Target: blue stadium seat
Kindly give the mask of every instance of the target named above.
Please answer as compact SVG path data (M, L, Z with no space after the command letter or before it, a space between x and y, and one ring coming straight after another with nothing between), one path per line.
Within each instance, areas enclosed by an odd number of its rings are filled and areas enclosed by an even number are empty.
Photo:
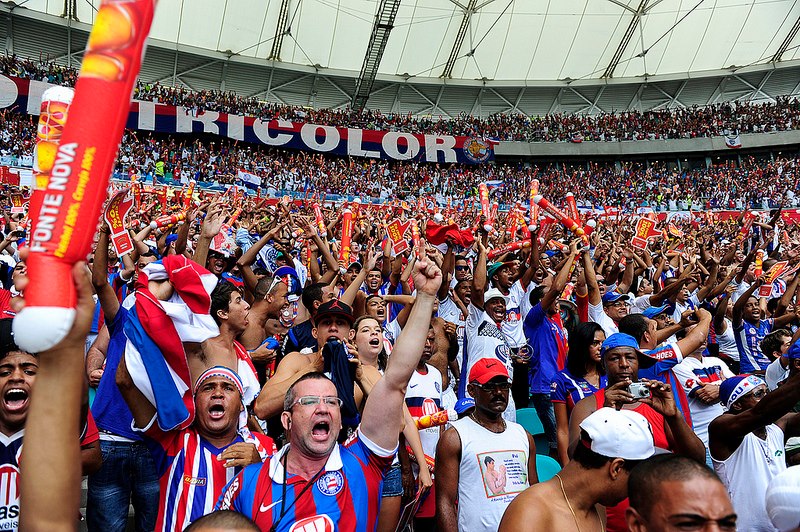
M553 478L562 468L556 460L548 456L537 454L536 459L536 468L539 482L544 482Z
M535 408L521 408L516 411L516 418L518 423L529 433L533 436L536 447L537 454L544 455L549 455L550 447L544 431L543 425L536 412Z

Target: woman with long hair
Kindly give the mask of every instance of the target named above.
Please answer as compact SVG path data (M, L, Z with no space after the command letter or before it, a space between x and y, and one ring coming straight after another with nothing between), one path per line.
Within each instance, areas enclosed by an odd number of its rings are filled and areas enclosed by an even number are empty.
M388 362L385 346L383 328L375 318L366 315L360 317L355 321L350 333L351 346L356 350L359 363L356 382L357 386L354 396L360 411L374 384L381 378ZM394 532L399 522L403 493L414 488L428 490L433 483L426 463L420 469L415 487L413 483L413 475L408 479L410 467L406 454L402 470L400 460L396 459L384 479L384 485L377 529L380 532ZM406 407L404 407L405 424L400 440L399 455L405 452L406 443L411 448L415 456L425 456L419 434L414 421ZM413 497L415 493L408 494Z
M567 451L569 442L569 416L576 403L585 397L593 395L607 383L601 361L600 350L605 337L602 327L594 322L579 323L569 335L569 347L566 368L555 375L552 386L551 396L556 418L558 458L563 468L569 460Z

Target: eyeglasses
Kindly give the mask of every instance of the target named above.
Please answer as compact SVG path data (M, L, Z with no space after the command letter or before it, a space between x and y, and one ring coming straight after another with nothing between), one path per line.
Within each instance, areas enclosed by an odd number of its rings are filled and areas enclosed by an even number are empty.
M499 383L490 383L484 384L472 383L476 386L485 392L489 393L493 393L497 391L509 391L511 388L511 382L501 382Z
M469 266L463 265L456 265L455 268L456 271L469 271Z
M339 397L333 396L303 396L296 399L289 409L298 404L304 407L316 406L323 402L326 406L335 407L342 407L343 401Z
M763 398L766 394L766 390L762 388L754 391L749 395L755 399L759 399Z
M627 301L620 300L611 303L606 306L613 307L619 307L617 308L625 307L629 306L627 302Z

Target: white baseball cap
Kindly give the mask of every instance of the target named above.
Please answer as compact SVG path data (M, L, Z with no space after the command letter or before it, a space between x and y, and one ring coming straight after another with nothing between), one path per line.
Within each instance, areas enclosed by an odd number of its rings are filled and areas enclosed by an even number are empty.
M586 443L593 452L609 458L621 458L627 460L643 460L655 454L655 449L652 429L646 418L640 414L629 410L618 410L607 407L603 407L588 416L580 425L592 441Z
M800 507L797 503L800 496L800 466L792 466L776 476L770 481L766 494L766 511L774 527L781 531L795 530L800 519Z
M492 288L484 293L484 302L487 302L492 299L497 298L502 298L508 304L508 297L503 294L498 288Z

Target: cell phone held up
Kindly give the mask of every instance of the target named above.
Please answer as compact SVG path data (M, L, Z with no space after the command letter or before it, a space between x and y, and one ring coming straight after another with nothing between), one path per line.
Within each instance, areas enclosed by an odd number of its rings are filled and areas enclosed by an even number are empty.
M628 390L631 395L632 395L634 400L638 400L652 397L650 388L647 384L638 382L634 382L629 385Z

